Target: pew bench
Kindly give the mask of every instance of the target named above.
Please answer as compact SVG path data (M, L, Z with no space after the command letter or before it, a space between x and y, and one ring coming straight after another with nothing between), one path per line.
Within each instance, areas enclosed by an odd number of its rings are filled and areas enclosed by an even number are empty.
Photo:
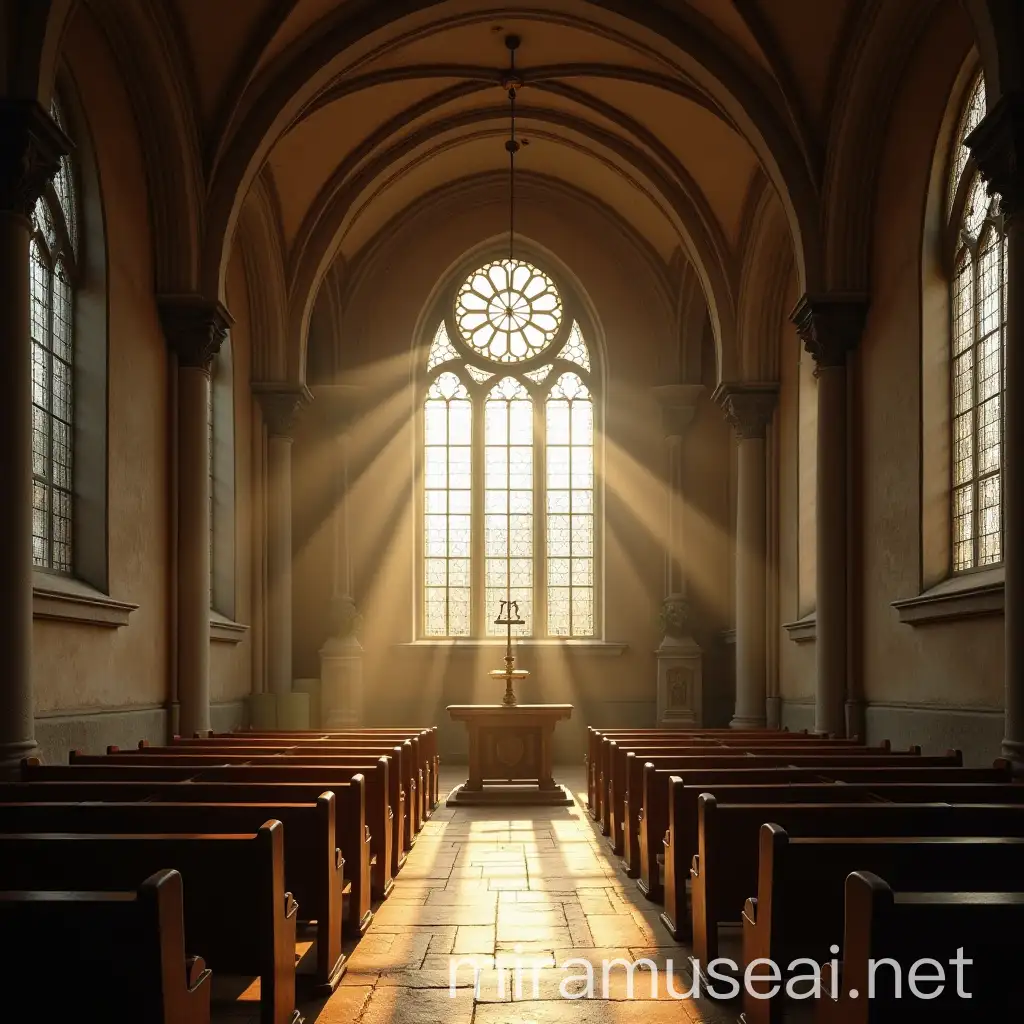
M6 1018L19 1021L56 1019L92 1021L132 1020L138 1024L210 1024L211 973L200 956L186 957L181 875L165 868L152 874L134 891L0 891L0 960L4 972L3 1003ZM28 980L39 977L43 952L52 969L52 982L42 991Z
M721 804L711 794L702 794L698 801L699 827L698 851L691 865L692 930L694 958L703 966L718 957L720 924L740 922L746 899L757 890L759 830L766 821L775 822L792 835L825 837L890 836L995 836L1024 837L1024 807L1017 805L976 805L871 803L867 804L846 803L753 805Z
M943 756L912 757L826 758L822 759L790 758L787 764L776 764L769 760L732 759L729 763L718 762L717 766L694 764L692 758L648 758L645 763L641 810L636 824L640 857L640 876L638 887L651 901L660 902L663 896L659 860L663 852L663 839L668 829L670 782L672 777L683 775L688 785L706 781L765 782L799 781L802 776L806 781L827 781L864 782L892 780L919 781L1009 781L1011 774L1005 762L992 769L964 768L958 750ZM689 871L688 862L684 866L684 878Z
M689 935L690 916L685 901L685 885L694 856L698 851L698 803L701 793L708 793L724 804L859 803L882 802L893 803L1024 804L1024 786L1009 781L990 783L948 783L919 781L901 782L889 776L889 781L873 782L838 780L813 780L798 777L741 785L731 782L706 782L688 786L680 780L671 780L669 822L664 838L664 910L662 921L676 937Z
M22 765L22 779L30 783L41 780L56 781L131 781L191 784L200 781L229 781L245 785L269 782L315 783L321 793L328 790L335 794L336 844L346 861L349 899L344 921L347 934L357 936L365 932L373 917L371 904L373 863L371 853L372 836L366 824L366 781L360 773L350 774L345 770L316 768L309 772L302 766L280 766L223 765L200 769L193 765L138 766L131 764L120 764L113 759L97 758L103 764L41 765L28 758ZM176 800L192 802L191 798L174 796Z
M1024 895L1018 892L989 892L983 893L894 891L882 878L870 872L857 871L848 876L845 889L845 916L840 977L834 980L830 964L823 971L823 996L817 1007L816 1024L943 1024L949 1022L1009 1021L1018 1018L1024 1002L1024 973L1020 969L1019 945L1008 938L1024 932ZM937 998L921 1000L908 990L910 966L924 959L938 960L944 967L945 986ZM882 960L891 960L900 966L901 991L896 991L896 972ZM937 992L937 984L920 982L919 989L927 994ZM956 958L973 961L970 965L954 967ZM962 970L962 989L956 974Z
M310 994L320 996L332 993L343 976L347 958L342 951L343 883L343 852L336 846L335 793L320 793L314 803L127 803L0 803L0 833L63 833L111 835L156 834L256 833L264 821L276 819L284 826L285 885L293 894L300 910L299 921L316 921L316 960L313 975L298 975L297 982L307 981Z
M866 870L885 877L891 886L922 892L980 889L1004 891L1024 890L1024 838L906 837L863 837L795 838L775 824L761 826L757 894L744 904L741 971L758 959L770 960L779 967L784 983L788 976L785 967L800 957L823 963L832 958L831 948L843 941L845 881L853 871ZM783 990L770 998L772 985L761 983L750 986L757 995L743 989L744 1024L783 1024L788 1006Z
M199 950L215 974L260 977L260 1024L301 1024L295 996L295 957L297 905L284 884L284 828L279 821L268 821L253 835L140 835L0 834L0 875L13 890L116 890L173 863L182 880L186 948Z

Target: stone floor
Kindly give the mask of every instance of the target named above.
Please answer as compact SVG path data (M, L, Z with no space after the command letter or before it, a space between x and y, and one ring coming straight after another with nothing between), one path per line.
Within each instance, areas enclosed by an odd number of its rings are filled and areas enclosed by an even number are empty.
M371 928L352 951L344 981L328 1001L301 1006L308 1024L546 1024L614 1024L736 1021L740 1007L680 997L692 989L686 949L673 941L658 920L658 908L647 902L619 867L585 810L585 779L582 771L562 770L557 775L576 795L577 805L569 808L449 809L441 803L419 836L390 898L378 908ZM626 964L646 958L658 968L633 971L634 995L629 994ZM442 794L461 781L464 770L442 772ZM586 996L586 963L593 965L593 997ZM479 965L479 992L474 990L474 965ZM584 998L563 998L559 989L570 994L584 992ZM602 981L604 963L609 965L608 982ZM451 985L452 961L458 965Z

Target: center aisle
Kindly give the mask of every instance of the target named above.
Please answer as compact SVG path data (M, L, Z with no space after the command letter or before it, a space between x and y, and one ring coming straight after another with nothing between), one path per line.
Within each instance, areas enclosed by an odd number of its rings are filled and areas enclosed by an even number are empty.
M444 799L420 833L391 895L379 908L368 931L353 951L342 984L327 1002L302 1007L307 1021L319 1024L530 1024L617 1024L736 1020L738 1009L679 998L692 987L685 947L673 941L658 920L659 909L648 903L620 869L583 807L586 798L584 772L561 769L558 774L576 796L577 805L563 808L523 808L510 812L493 808L445 808ZM633 971L633 998L629 998L626 965L647 957L657 966L657 1002L652 1002L650 969ZM593 995L571 1000L560 995L560 984L571 994L586 990L586 967L574 957L593 964ZM464 769L441 771L441 795L464 779ZM478 997L474 998L474 962L481 966ZM455 990L450 989L453 960L458 963ZM516 992L514 968L519 966L521 988ZM603 981L603 964L608 964L608 982Z

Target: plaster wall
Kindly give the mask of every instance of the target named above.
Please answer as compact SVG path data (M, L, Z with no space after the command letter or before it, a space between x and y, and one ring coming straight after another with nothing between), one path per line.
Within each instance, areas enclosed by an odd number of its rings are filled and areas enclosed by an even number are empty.
M501 649L415 642L419 585L416 575L416 413L423 398L415 384L410 351L420 315L445 268L478 243L507 229L507 205L499 200L470 209L445 207L422 212L378 252L348 299L343 338L337 339L348 378L362 378L374 396L373 407L353 429L350 506L356 597L365 620L366 721L437 721L442 728L441 748L456 756L465 749L462 728L449 728L444 708L448 703L492 701L500 698L486 671L500 665ZM665 347L672 343L671 321L648 266L615 230L590 209L564 197L559 203L532 202L517 211L518 231L562 260L592 304L605 341L606 384L601 406L604 504L603 555L605 640L625 647L580 645L520 646L517 663L534 673L519 691L520 701L570 701L577 708L572 722L557 731L557 756L581 756L586 724L654 723L656 671L653 653L661 637L657 619L662 595L666 454L659 411L649 389L665 380ZM721 412L709 402L715 368L708 364L706 396L686 439L686 530L691 596L696 614L697 636L713 668L729 616L728 474L729 432ZM330 459L330 436L312 414L303 424L295 443L296 546L294 635L297 677L319 675L317 651L328 634L331 554L330 495L316 485ZM588 342L600 362L601 338L592 330ZM422 325L430 337L437 324ZM414 355L425 362L426 346Z

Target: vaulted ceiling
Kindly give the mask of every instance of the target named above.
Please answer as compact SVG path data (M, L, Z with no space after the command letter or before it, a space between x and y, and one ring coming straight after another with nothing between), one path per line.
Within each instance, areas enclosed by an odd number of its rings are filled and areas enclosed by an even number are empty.
M522 37L516 61L525 82L518 96L521 149L516 168L528 177L579 192L630 228L666 267L682 256L696 268L720 334L727 320L735 325L748 237L769 194L787 227L801 287L852 286L863 269L843 256L848 281L830 280L833 223L862 216L843 196L842 180L872 173L872 140L865 138L836 169L841 137L879 120L875 108L898 78L903 54L940 0L533 0L522 5L480 0L137 0L162 9L161 21L185 70L178 88L189 96L203 179L196 278L205 291L222 291L227 258L246 202L258 201L274 221L294 331L305 331L314 292L328 267L337 257L352 265L398 215L457 183L507 171L508 99L500 83L508 63L505 35ZM114 0L85 0L99 9Z

